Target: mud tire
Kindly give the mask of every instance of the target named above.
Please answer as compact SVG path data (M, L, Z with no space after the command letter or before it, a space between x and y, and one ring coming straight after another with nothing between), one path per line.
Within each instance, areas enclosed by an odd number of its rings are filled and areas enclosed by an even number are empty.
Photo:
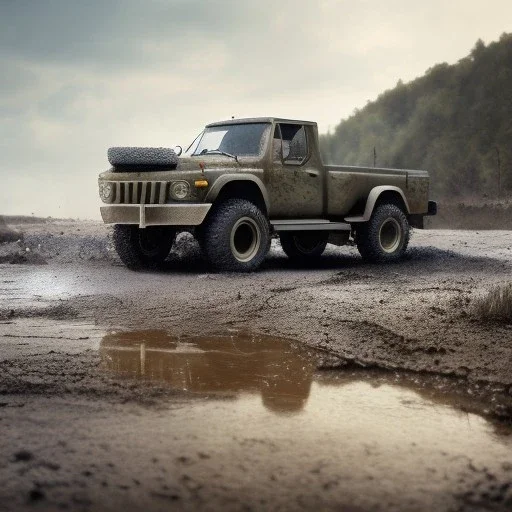
M400 207L394 204L383 203L376 206L369 221L357 227L356 232L356 239L357 247L364 260L371 262L394 262L399 260L404 256L409 242L410 234L410 227L406 216Z
M324 251L328 241L328 237L327 233L319 232L309 232L284 232L280 234L280 240L281 246L286 255L293 261L300 264L306 264L314 262L320 258Z
M250 201L241 199L229 199L219 204L214 206L200 232L200 243L204 257L215 271L246 272L254 271L260 266L267 254L270 247L269 223L266 217L258 207Z
M135 225L115 225L114 228L113 238L115 249L121 260L130 270L155 269L160 268L171 250L176 234L175 230L166 226L153 226L142 229Z

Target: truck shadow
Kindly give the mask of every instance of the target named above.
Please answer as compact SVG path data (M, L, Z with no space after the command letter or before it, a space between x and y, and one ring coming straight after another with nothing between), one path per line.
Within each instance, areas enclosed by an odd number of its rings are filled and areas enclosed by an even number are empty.
M266 270L289 269L297 270L301 269L322 270L341 270L346 269L377 270L386 273L413 273L417 274L473 272L488 271L492 268L503 268L507 263L500 259L484 257L472 257L448 250L440 249L433 247L416 247L409 249L402 260L392 263L372 263L364 261L359 255L353 252L349 253L346 248L336 248L323 255L318 261L305 265L299 265L289 260L286 256L279 252L270 253L261 268Z
M410 247L403 260L393 263L367 263L352 248L336 247L329 248L321 258L308 264L299 264L290 260L278 246L272 248L262 265L258 273L271 271L324 270L377 270L387 274L392 273L413 273L417 274L450 273L487 272L491 269L501 269L508 264L500 259L485 257L473 257L461 254L455 251L440 249L433 247ZM178 251L173 251L160 270L164 272L195 273L208 273L212 271L202 257L198 246L193 242L186 247L182 245Z

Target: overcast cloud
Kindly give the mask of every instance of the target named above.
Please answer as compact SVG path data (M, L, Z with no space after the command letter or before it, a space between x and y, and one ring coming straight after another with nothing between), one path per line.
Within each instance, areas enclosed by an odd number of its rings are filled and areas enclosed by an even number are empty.
M262 0L257 2L238 0L82 0L0 0L0 213L98 218L97 174L108 167L105 150L112 145L170 146L189 143L207 122L228 118L270 115L317 120L323 133L399 80L410 81L438 62L455 62L466 55L479 37L487 43L512 30L512 4L511 0L465 1L432 0L428 2L355 0Z

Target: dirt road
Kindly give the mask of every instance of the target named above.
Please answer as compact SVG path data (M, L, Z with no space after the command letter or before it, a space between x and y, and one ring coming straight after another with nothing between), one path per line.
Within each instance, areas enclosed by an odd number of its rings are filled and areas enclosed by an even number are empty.
M505 511L512 502L512 453L505 422L512 417L512 325L483 324L473 314L474 299L495 284L512 279L512 231L416 231L406 261L391 266L363 264L354 248L329 248L318 268L292 268L276 242L261 272L247 275L222 275L209 273L192 238L182 235L164 272L131 273L118 262L110 247L107 228L94 222L57 221L13 226L24 238L0 245L0 400L2 509L74 507L78 510L167 509L170 504L180 508L337 508L342 503L348 510L399 509L479 510L483 506ZM185 380L137 379L151 361L149 354L186 349L186 353L205 352L200 346L181 342L191 337L232 337L240 333L292 340L314 362L308 396L312 404L324 376L352 381L354 395L335 394L346 403L369 400L368 409L386 403L383 396L371 402L371 388L356 387L370 381L389 390L401 386L413 393L421 411L434 401L485 423L501 436L493 464L465 454L465 447L445 461L448 448L426 449L436 438L407 439L426 448L415 462L406 462L410 448L394 449L397 457L418 470L409 474L405 465L392 466L395 478L384 477L392 456L380 430L368 435L375 445L360 438L333 451L333 430L321 441L311 437L297 448L289 440L296 434L298 440L311 436L316 421L341 406L333 403L306 426L298 422L277 426L239 399L242 409L230 410L225 399L245 393L241 384L220 400L211 387L191 390L192 373ZM102 356L101 347L113 333L134 332L138 341L155 329L179 340L165 349L146 341L136 344L136 372ZM338 464L346 453L349 466L379 466L377 473L356 471ZM400 494L404 478L413 478L409 492ZM408 415L402 411L390 417L388 427ZM289 450L288 462L268 458ZM348 409L341 417L361 417ZM179 372L191 371L189 359ZM240 430L240 420L254 419ZM157 375L164 371L159 355ZM304 419L312 410L304 405ZM201 437L210 427L212 436ZM350 437L346 430L336 435Z

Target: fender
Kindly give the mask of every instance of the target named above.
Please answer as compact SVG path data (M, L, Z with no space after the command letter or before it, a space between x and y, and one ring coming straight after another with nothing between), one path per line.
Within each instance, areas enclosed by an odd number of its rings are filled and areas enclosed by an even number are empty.
M247 181L255 183L258 187L262 195L267 211L269 211L270 205L269 197L264 184L258 177L251 174L245 174L225 174L219 177L208 192L205 198L205 202L209 203L213 203L224 186L232 182L236 182Z
M352 223L365 222L369 221L374 209L376 203L381 194L389 191L398 193L401 197L404 203L406 210L405 214L409 214L410 209L406 198L403 192L399 187L391 186L377 186L372 189L369 194L366 203L364 214L361 216L350 217L344 218L345 222Z

